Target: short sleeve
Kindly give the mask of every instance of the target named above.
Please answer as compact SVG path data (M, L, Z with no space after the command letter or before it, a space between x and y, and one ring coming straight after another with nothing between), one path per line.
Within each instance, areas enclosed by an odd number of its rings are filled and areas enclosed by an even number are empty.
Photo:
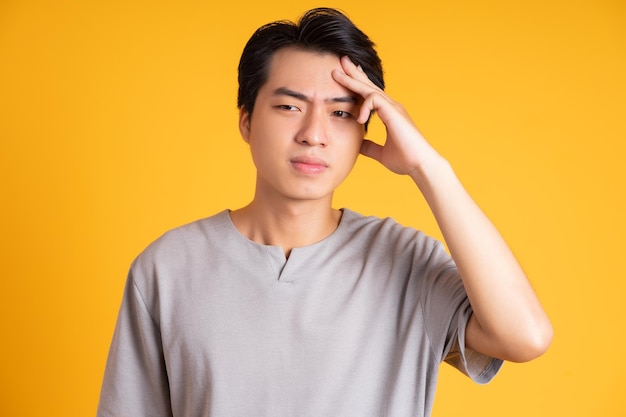
M453 366L468 376L475 382L482 384L489 382L497 373L503 364L502 360L473 351L465 346L465 333L467 325L472 314L472 309L457 269L453 261L440 242L434 248L429 260L423 288L423 312L425 319L426 329L435 356L440 362L444 361Z
M163 353L160 332L147 307L141 294L135 284L132 268L127 280L122 303L108 357L99 401L97 417L143 416L164 417L172 416L167 375Z
M499 371L503 364L503 360L485 355L467 348L465 344L465 332L472 310L467 300L462 307L463 311L457 317L456 333L453 337L449 348L445 353L444 361L453 366L468 376L475 382L481 384L485 384L491 381Z

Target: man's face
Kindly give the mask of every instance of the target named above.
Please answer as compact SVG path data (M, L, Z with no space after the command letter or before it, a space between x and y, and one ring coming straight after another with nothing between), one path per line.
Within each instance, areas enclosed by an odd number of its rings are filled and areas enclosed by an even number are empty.
M364 126L355 122L362 99L335 81L331 74L334 69L342 71L339 58L333 55L308 52L293 48L285 48L276 52L270 63L268 79L259 91L252 116L242 111L240 115L240 128L243 138L249 143L253 159L257 169L257 196L293 200L312 200L327 199L329 204L334 190L345 178L352 168L358 155L364 134Z

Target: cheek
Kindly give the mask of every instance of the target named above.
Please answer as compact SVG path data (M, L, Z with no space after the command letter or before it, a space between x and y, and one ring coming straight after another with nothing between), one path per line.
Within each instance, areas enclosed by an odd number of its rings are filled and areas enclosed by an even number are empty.
M345 144L346 148L348 148L351 153L359 154L361 146L363 142L364 135L365 133L363 128L359 126L359 128L352 129L346 136L347 139Z
M356 162L357 158L360 153L361 146L363 139L359 136L352 133L351 137L345 139L339 146L341 146L341 153L344 157L345 165L345 170L350 171Z
M250 153L253 161L256 166L259 167L267 164L275 153L275 152L270 151L275 148L265 143L263 144L251 137L251 141L249 143Z
M264 171L275 169L280 163L281 156L284 155L284 146L281 140L276 134L276 129L271 130L275 133L261 129L258 127L251 131L248 144L252 160L257 169L260 169Z

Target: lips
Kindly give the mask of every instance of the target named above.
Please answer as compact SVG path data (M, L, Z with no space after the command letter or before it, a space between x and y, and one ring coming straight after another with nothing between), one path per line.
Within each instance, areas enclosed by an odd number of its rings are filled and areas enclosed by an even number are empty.
M319 158L308 156L302 156L296 157L290 160L291 165L299 172L305 174L311 175L318 174L324 172L328 168L328 164L323 160Z

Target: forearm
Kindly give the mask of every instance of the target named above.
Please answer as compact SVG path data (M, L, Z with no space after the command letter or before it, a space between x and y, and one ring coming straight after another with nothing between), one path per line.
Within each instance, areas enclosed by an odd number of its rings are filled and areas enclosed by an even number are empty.
M543 353L551 341L552 329L548 319L521 267L501 235L465 190L447 161L438 156L430 159L428 165L409 173L425 197L438 223L451 254L457 265L474 312L467 329L467 345L474 350L512 361L523 361L531 359Z
M378 161L392 172L410 175L423 193L433 212L459 270L474 312L466 332L466 342L469 347L477 351L510 360L518 361L531 359L544 352L552 338L551 326L523 271L499 233L466 192L449 165L424 139L402 105L394 101L368 79L364 72L346 57L342 61L342 71L333 71L335 81L364 98L356 122L365 123L374 110L386 127L387 135L384 146L368 140L363 141L361 153Z

